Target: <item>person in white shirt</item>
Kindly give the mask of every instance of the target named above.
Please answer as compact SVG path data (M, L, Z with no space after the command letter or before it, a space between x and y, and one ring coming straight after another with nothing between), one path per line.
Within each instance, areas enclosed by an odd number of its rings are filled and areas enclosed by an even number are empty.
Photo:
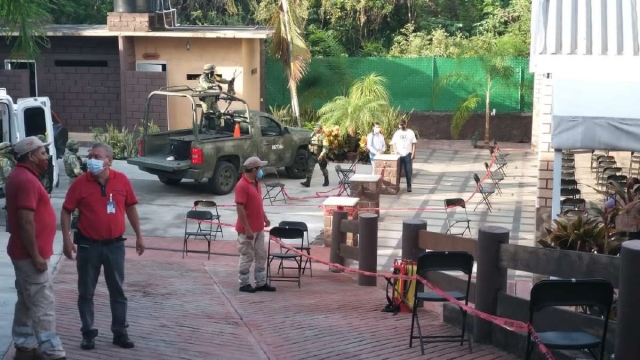
M402 120L399 124L399 129L394 134L390 143L393 146L395 154L400 155L400 161L401 169L404 167L407 185L407 192L412 192L411 186L412 162L415 157L415 151L417 140L415 134L412 130L407 128L406 121Z
M380 123L374 123L373 131L367 136L367 142L366 146L368 151L372 166L372 174L375 174L374 157L379 153L384 153L386 150L386 143L384 137L384 135L380 133Z

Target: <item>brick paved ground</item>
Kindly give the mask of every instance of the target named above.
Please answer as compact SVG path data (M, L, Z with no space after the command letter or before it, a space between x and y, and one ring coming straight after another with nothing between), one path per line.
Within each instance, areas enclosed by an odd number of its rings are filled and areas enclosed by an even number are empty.
M120 349L111 344L110 317L106 287L101 278L96 293L96 326L100 331L95 350L87 352L79 349L80 325L76 305L76 270L73 262L65 259L55 277L55 290L57 303L58 329L70 359L352 359L424 358L431 359L516 359L487 345L475 345L473 353L456 344L440 344L427 346L427 356L421 356L419 347L409 348L407 338L410 322L408 314L393 315L380 312L385 303L384 292L378 288L358 287L350 275L329 273L325 266L315 265L313 279L305 275L300 290L295 283L273 283L279 290L275 293L244 294L237 291L236 272L237 256L214 255L208 262L205 255L191 254L183 261L179 252L149 250L141 258L135 255L133 249L128 249L126 268L126 293L129 299L129 319L131 336L137 347L131 350ZM422 316L425 332L446 334L455 330L443 324L439 315L424 310ZM177 249L181 246L180 239L148 239L148 246ZM235 242L215 242L213 252L235 254ZM328 258L328 248L314 248L311 253L322 258ZM13 358L11 350L4 359Z

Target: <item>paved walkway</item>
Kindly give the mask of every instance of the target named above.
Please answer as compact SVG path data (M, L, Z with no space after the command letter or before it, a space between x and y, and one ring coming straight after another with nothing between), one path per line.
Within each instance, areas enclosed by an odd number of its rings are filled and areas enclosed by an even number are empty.
M421 356L419 347L409 348L407 340L411 315L402 313L396 316L380 311L386 302L383 291L375 287L359 287L350 275L330 273L325 266L315 264L313 278L305 275L300 290L295 283L273 283L279 290L275 293L238 293L236 273L237 256L214 256L206 262L206 255L192 254L183 261L179 252L149 251L141 257L136 256L133 249L128 249L126 268L126 293L129 299L129 319L131 336L137 347L131 350L120 349L111 344L109 302L105 284L101 278L96 293L96 326L100 332L94 351L84 351L79 348L80 326L76 304L77 294L75 265L64 258L55 277L55 288L59 331L69 359L360 359L517 359L488 345L474 345L472 354L467 347L456 344L434 344L427 347L427 356ZM442 323L440 315L422 310L424 332L441 334L454 333L454 329ZM180 239L148 239L149 247L180 248ZM225 241L214 244L214 251L220 253L234 253L235 243ZM313 247L312 254L327 259L329 249ZM11 359L11 350L3 359Z

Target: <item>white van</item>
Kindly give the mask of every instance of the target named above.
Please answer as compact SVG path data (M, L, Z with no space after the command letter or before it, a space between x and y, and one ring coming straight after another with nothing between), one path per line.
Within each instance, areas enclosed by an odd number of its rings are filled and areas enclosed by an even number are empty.
M52 118L50 98L46 97L27 98L19 99L14 103L11 97L6 93L6 89L0 87L0 114L1 118L0 129L2 136L2 142L9 142L13 144L20 140L30 136L45 135L50 144L48 147L49 153L52 157L54 166L53 173L54 175L53 184L56 188L59 184L59 171L58 166L56 148L54 140L54 126Z

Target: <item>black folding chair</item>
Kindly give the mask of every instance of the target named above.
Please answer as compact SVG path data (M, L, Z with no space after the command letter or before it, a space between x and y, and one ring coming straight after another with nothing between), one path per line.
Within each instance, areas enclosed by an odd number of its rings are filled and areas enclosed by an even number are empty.
M600 338L583 331L557 331L539 332L538 335L541 341L548 349L569 350L587 350L596 359L604 360L605 346L609 317L613 301L614 287L609 281L602 279L577 279L563 280L543 280L535 284L531 290L530 299L529 322L535 329L534 320L534 314L548 307L565 306L583 306L596 307L604 314L602 334ZM532 341L531 332L529 330L526 352L526 360L530 359L535 346ZM597 357L594 350L600 348L599 357Z
M481 203L485 203L485 204L490 212L492 212L492 208L489 199L490 196L495 193L495 189L491 186L487 186L485 187L481 184L480 179L478 175L474 173L473 177L475 182L477 186L477 192L482 196L482 200L479 201L476 205L474 209L474 212Z
M573 188L577 188L578 184L576 180L574 179L561 179L561 189L565 189L565 188L569 189Z
M490 147L489 150L492 157L494 157L495 153L494 164L496 167L496 171L499 171L506 178L506 174L504 168L508 168L508 164L505 157L498 152L496 151L494 147Z
M640 154L635 154L635 152L631 152L630 160L629 169L628 175L631 176L635 173L640 173Z
M281 221L278 226L281 227L294 228L298 228L304 231L306 235L307 245L305 246L303 240L302 246L294 246L295 249L306 252L310 256L310 243L309 232L307 224L303 222L295 221ZM304 274L306 270L307 264L309 265L310 273L311 278L312 276L312 263L310 258L306 258L302 270L302 274ZM289 251L289 249L285 249L287 254ZM278 272L279 274L280 268L279 266Z
M467 305L471 280L471 276L473 271L474 259L470 253L463 251L430 251L422 254L418 257L417 264L417 273L420 277L425 278L428 272L437 271L458 271L467 275L467 286L464 294L457 291L447 291L446 293L457 300L462 301ZM444 302L449 301L442 296L432 291L418 292L418 286L415 286L414 301L412 311L412 320L409 347L412 347L413 339L419 339L422 353L424 356L424 343L459 342L462 346L466 341L469 346L469 350L471 353L471 341L469 337L465 338L466 321L467 313L461 306L459 308L462 314L462 331L460 335L439 335L423 336L418 317L417 310L419 301L434 302ZM417 327L418 336L414 336L414 327Z
M285 185L281 182L276 168L272 167L266 167L262 168L263 172L263 182L265 186L266 192L264 196L263 195L263 200L268 198L272 206L274 202L283 201L286 203L286 197L284 194L284 189Z
M198 210L198 208L202 208L209 209L213 214L213 220L219 222L221 217L220 216L216 202L209 200L195 200L194 203L194 210ZM222 226L218 223L213 232L214 240L217 238L217 233L220 233L220 236L224 237Z
M335 170L338 176L340 189L338 195L339 197L343 193L350 197L350 179L356 172L352 169L345 169L340 166L342 165L336 165Z
M582 211L586 210L586 200L582 198L566 198L561 200L561 211L563 211L567 209L572 210L582 210Z
M206 200L198 200L194 202L194 209L187 212L185 223L185 232L183 246L183 259L189 252L196 253L207 253L210 260L210 255L211 241L215 241L216 236L219 231L222 235L222 229L220 224L218 224L214 232L213 223L215 221L219 222L220 218L215 202ZM207 242L207 251L188 250L188 240L193 238L197 239L199 237L204 238ZM210 208L215 209L215 214L209 210L198 210L199 206L201 208ZM189 227L190 222L198 224L195 230L192 229L196 226Z
M302 256L297 254L278 252L280 253L271 253L270 249L271 242L269 242L267 258L267 279L270 285L272 281L287 281L292 282L294 281L298 283L298 289L301 285L302 263ZM304 247L304 232L302 229L295 227L282 227L278 226L270 229L269 235L282 240L291 240L300 239L300 247ZM279 270L283 265L283 261L286 259L293 259L297 264L298 275L294 277L284 275L284 268L281 276L273 277L271 273L270 266L273 260L278 259L280 260ZM282 247L280 247L280 251L282 251Z
M560 193L561 196L566 197L577 198L581 197L581 190L577 188L561 188Z
M471 236L470 221L466 209L466 205L464 200L460 198L453 198L451 199L445 199L444 202L445 204L446 220L448 228L445 234L449 234L453 235L464 236L465 232L468 230ZM466 223L466 226L462 232L456 234L452 233L452 229L454 225ZM464 211L464 215L457 215L456 212L452 211L451 208L462 208Z
M609 152L607 151L595 153L597 152L594 150L592 151L591 164L590 168L592 172L596 167L598 164L599 160L603 158L604 157L608 156Z
M492 181L496 190L497 190L498 194L502 195L502 192L499 186L499 182L503 180L504 180L504 176L500 173L495 173L491 171L489 166L487 162L484 163L487 172L489 175L489 177Z

